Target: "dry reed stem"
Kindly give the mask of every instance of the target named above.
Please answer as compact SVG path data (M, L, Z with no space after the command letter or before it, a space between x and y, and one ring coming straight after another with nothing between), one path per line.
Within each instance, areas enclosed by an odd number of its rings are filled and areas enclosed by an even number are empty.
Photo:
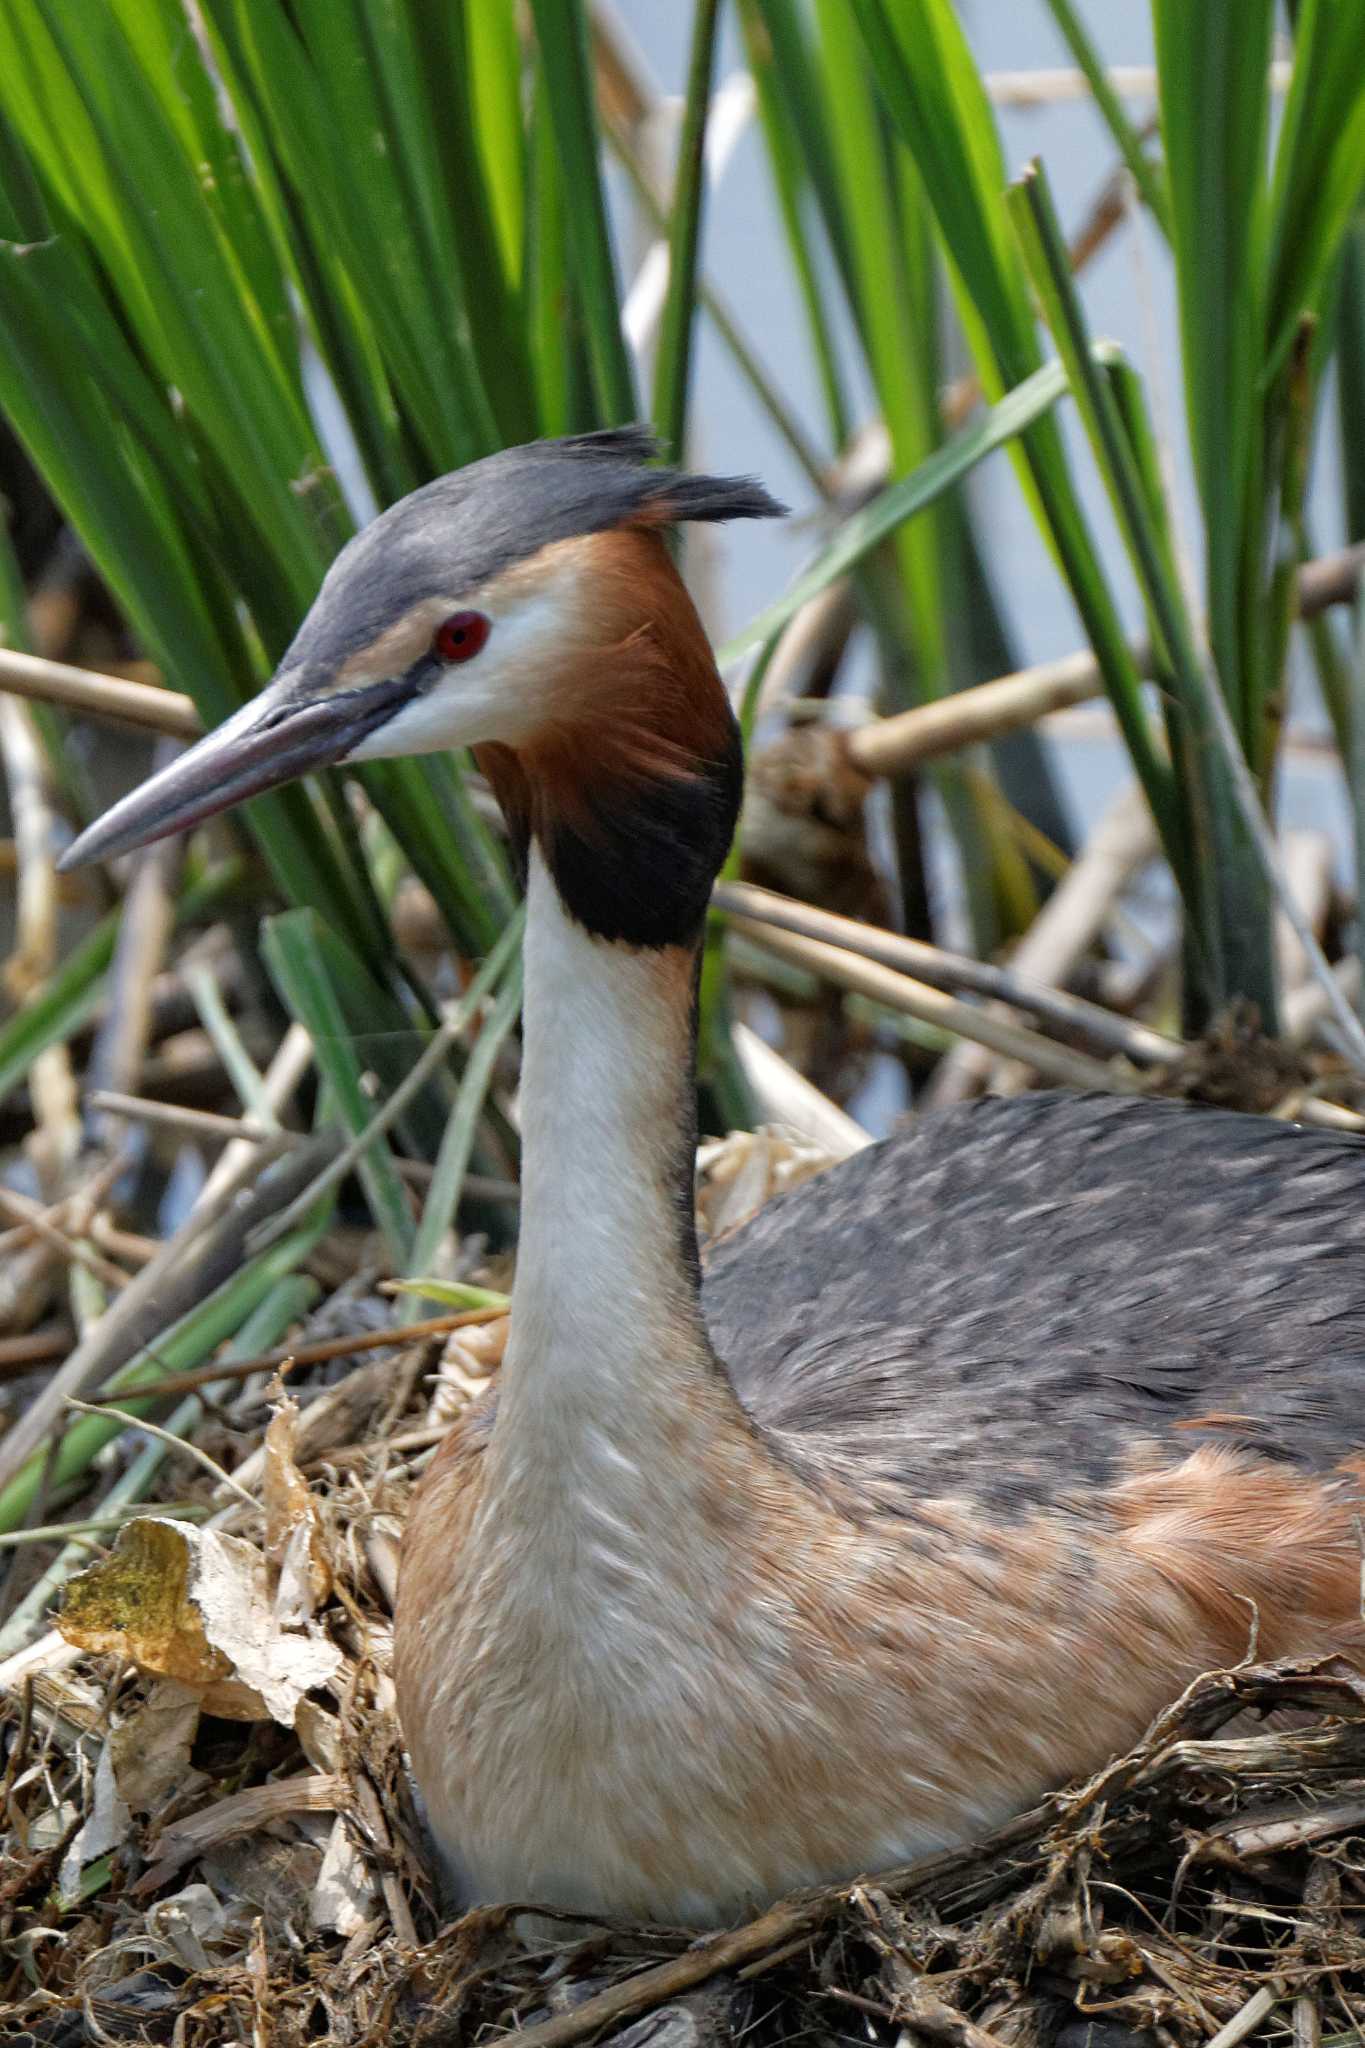
M85 1096L87 1107L212 1142L245 1143L254 1147L260 1164L309 1142L308 1133L278 1128L272 1129L256 1121L146 1097L96 1089ZM520 1188L514 1181L468 1173L462 1185L472 1198L507 1203L520 1202ZM428 1185L436 1172L432 1162L394 1155L394 1164L401 1176L418 1186ZM93 1229L98 1241L112 1249L113 1234L105 1235L106 1227L97 1219ZM160 1247L157 1240L138 1240L149 1247L145 1257Z
M203 724L190 696L9 649L0 649L0 692L63 706L76 712L135 726L173 738L191 741L203 735Z
M0 1337L0 1380L24 1376L39 1366L57 1361L69 1351L74 1340L74 1332L69 1324L58 1322L22 1334Z
M1015 108L1038 108L1085 101L1092 97L1090 84L1084 73L1073 67L1042 67L1034 69L988 72L982 78L988 95L994 105ZM1138 65L1108 66L1106 74L1111 87L1119 98L1157 101L1159 85L1155 67ZM1285 59L1272 62L1269 75L1271 91L1280 95L1287 91L1292 74L1292 64Z
M1103 686L1098 664L1090 650L1081 650L1056 661L1035 666L852 730L846 738L851 760L869 777L897 775L925 760L1012 732L1050 714L1101 695ZM1365 545L1356 545L1308 564L1299 572L1299 617L1308 618L1335 604L1353 602L1359 584ZM1131 651L1143 675L1151 673L1151 648L1146 641L1134 641Z
M1181 1055L1181 1042L1024 974L855 921L750 883L718 884L712 900L719 909L834 945L913 975L933 986L995 998L1084 1041L1102 1055L1120 1055L1142 1065L1163 1064Z
M1039 984L1060 985L1092 945L1136 872L1157 854L1156 832L1145 799L1137 785L1129 785L1110 807L1016 949L1011 972ZM964 1099L983 1085L994 1064L980 1046L964 1044L953 1048L940 1064L928 1088L926 1101L936 1107Z
M736 1021L732 1028L734 1047L765 1122L775 1122L789 1127L837 1160L848 1157L874 1142L870 1134L742 1021Z
M645 2012L725 1971L753 1962L774 1948L811 1933L840 1903L838 1894L780 1903L756 1920L736 1930L707 1938L682 1954L613 1985L569 2011L511 2033L505 2037L506 2048L569 2048L615 2022Z
M240 1188L260 1170L255 1148L248 1147L242 1172L217 1192L212 1203L199 1207L153 1261L128 1282L116 1300L0 1440L0 1489L7 1485L61 1421L66 1396L82 1394L91 1384L119 1367L233 1273L241 1263L247 1236L254 1223L275 1212L316 1169L317 1159L331 1156L337 1142L332 1134L319 1134L305 1150L278 1163L270 1177L239 1202Z
M222 1381L247 1379L260 1373L298 1369L371 1350L404 1347L446 1335L458 1329L496 1320L507 1312L502 1308L486 1307L457 1312L386 1329L281 1347L247 1360L227 1361L183 1373L163 1376L149 1389L159 1396L195 1391L200 1387ZM98 1411L108 1405L101 1397L89 1405ZM110 1401L129 1398L126 1389L121 1395L108 1397Z
M313 1060L312 1037L302 1024L295 1022L290 1025L263 1078L263 1103L275 1116L281 1115L307 1074ZM232 1189L245 1183L260 1169L261 1155L256 1140L242 1138L230 1142L211 1171L195 1203L194 1214L211 1211Z
M119 1291L128 1285L131 1277L125 1270L61 1228L52 1218L54 1212L32 1198L0 1187L0 1213L21 1224L68 1265L79 1265L102 1284ZM71 1205L64 1203L57 1205L57 1213L64 1211Z
M135 853L110 972L107 1005L92 1045L85 1078L92 1088L134 1092L139 1084L150 1042L153 1012L153 985L161 972L175 923L175 895L184 849L184 840L176 836ZM118 1145L122 1135L117 1118L105 1118L99 1136L110 1151Z
M65 1408L96 1417L112 1417L128 1428L156 1438L178 1453L185 1454L200 1464L220 1485L235 1493L249 1507L256 1511L261 1504L213 1459L190 1439L172 1434L154 1423L106 1400L97 1405L67 1395L64 1400Z
M1069 1050L986 1009L965 1004L939 990L837 946L789 933L745 917L734 918L733 928L773 954L846 989L964 1039L976 1041L1005 1056L1020 1059L1047 1078L1077 1089L1125 1093L1134 1085L1120 1070Z

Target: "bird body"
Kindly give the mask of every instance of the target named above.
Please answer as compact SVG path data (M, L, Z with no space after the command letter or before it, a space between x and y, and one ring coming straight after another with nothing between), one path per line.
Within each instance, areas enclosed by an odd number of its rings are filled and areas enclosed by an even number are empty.
M711 1924L800 1885L877 1870L976 1835L1124 1747L1193 1676L1246 1655L1347 1650L1360 1641L1359 1443L1365 1448L1365 1147L1190 1105L1060 1095L984 1104L927 1121L775 1202L713 1254L696 1315L673 1185L685 1140L686 967L588 935L563 913L548 869L533 854L528 902L523 1223L509 1343L497 1392L456 1426L414 1500L397 1610L396 1673L405 1729L432 1830L464 1896Z
M692 1215L694 1017L702 918L739 806L738 737L705 638L658 531L674 518L752 516L773 508L756 486L642 467L646 446L630 432L512 451L404 500L343 552L269 690L86 835L76 858L137 843L324 761L472 743L527 863L522 1216L508 1349L496 1392L457 1422L414 1497L397 1596L395 1674L401 1720L433 1836L466 1896L694 1923L718 1921L794 1886L875 1870L975 1834L1132 1742L1154 1712L1200 1671L1245 1655L1361 1649L1359 1499L1365 1468L1365 1148L1350 1139L1172 1103L1048 1094L931 1117L770 1205L699 1267Z

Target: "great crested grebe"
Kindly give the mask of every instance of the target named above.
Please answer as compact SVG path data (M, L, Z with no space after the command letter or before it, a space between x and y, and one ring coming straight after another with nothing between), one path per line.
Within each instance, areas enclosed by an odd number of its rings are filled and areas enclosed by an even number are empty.
M702 913L734 827L742 774L735 725L704 634L659 530L677 520L762 516L778 510L756 484L652 469L649 437L630 429L510 450L415 492L345 547L268 690L84 834L71 861L125 850L322 764L473 745L527 860L522 1219L510 1336L497 1394L457 1422L413 1500L398 1595L396 1673L402 1724L433 1835L468 1897L712 1923L792 1887L878 1869L972 1836L1124 1747L1194 1674L1245 1655L1357 1650L1362 1642L1359 1495L1365 1460L1365 1150L1347 1139L1184 1104L1050 1094L983 1103L923 1121L771 1204L699 1269L692 1217L694 998Z

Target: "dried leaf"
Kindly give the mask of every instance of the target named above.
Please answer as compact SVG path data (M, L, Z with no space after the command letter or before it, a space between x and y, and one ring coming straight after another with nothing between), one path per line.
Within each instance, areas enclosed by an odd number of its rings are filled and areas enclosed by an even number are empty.
M119 1794L132 1813L146 1815L155 1813L172 1793L182 1791L190 1777L190 1754L201 1710L200 1694L171 1678L154 1683L142 1703L113 1730L108 1744Z
M274 1605L277 1621L286 1626L306 1624L329 1596L334 1582L319 1509L294 1458L294 1437L298 1408L292 1399L284 1399L275 1409L266 1431L262 1495L266 1519L266 1555L277 1575Z
M137 1518L122 1529L112 1555L71 1580L58 1625L68 1640L87 1650L125 1655L145 1671L194 1689L206 1710L231 1719L272 1719L292 1728L298 1704L307 1692L333 1678L343 1661L340 1651L326 1641L282 1629L271 1607L265 1560L251 1544L217 1532L156 1518Z
M296 1715L295 1726L303 1751L316 1770L331 1774L339 1773L343 1767L343 1736L340 1718L314 1701L306 1699L300 1702Z
M229 1915L213 1891L204 1883L193 1883L149 1908L146 1917L149 1934L163 1941L170 1953L186 1968L193 1972L204 1972L210 1967L209 1949L222 1943L229 1933Z
M80 1829L66 1850L61 1862L59 1889L65 1901L74 1901L78 1896L82 1870L123 1841L131 1824L129 1811L117 1788L111 1742L102 1746L95 1772L91 1807Z

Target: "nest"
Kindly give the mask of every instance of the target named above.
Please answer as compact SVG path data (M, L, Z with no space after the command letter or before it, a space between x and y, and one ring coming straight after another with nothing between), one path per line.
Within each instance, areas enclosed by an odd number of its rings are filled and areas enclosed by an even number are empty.
M517 1902L451 1919L434 1887L405 1772L389 1671L397 1545L413 1485L449 1418L495 1371L506 1322L490 1309L350 1341L388 1345L337 1358L347 1335L392 1313L355 1293L326 1303L297 1334L288 1389L262 1372L166 1480L163 1494L199 1520L148 1515L98 1539L90 1569L68 1587L60 1627L4 1665L0 1714L0 2039L63 2048L120 2040L221 2048L221 2044L477 2044L510 2037L526 2048L608 2040L635 2048L755 2048L801 2040L938 2048L1173 2048L1287 2040L1311 2048L1358 2038L1365 1977L1365 1680L1344 1664L1249 1665L1199 1679L1127 1756L981 1843L909 1868L782 1902L722 1934L587 1923ZM731 1141L707 1154L702 1215L718 1234L814 1162L772 1135Z

